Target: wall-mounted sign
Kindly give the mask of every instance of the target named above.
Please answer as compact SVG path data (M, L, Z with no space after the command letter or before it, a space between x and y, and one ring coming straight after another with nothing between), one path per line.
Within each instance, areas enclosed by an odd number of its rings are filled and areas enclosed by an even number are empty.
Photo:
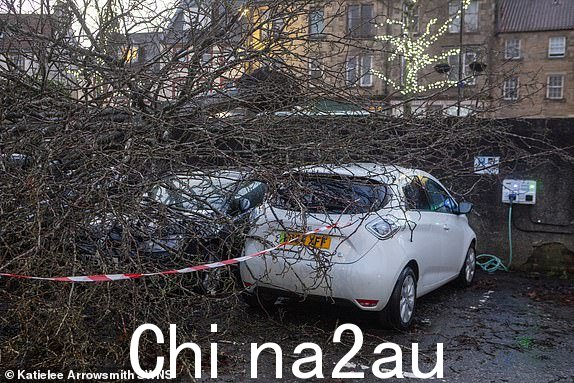
M474 174L490 174L494 175L499 174L499 169L500 157L488 156L476 156L474 160Z

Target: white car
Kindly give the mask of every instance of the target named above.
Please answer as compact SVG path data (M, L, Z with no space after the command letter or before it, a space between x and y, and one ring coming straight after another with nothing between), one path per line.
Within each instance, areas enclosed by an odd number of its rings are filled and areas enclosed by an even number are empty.
M242 280L246 290L244 297L248 303L255 304L270 297L295 295L301 297L314 296L325 297L332 302L340 300L351 302L362 310L379 312L383 322L399 329L405 329L412 323L416 299L455 279L465 286L470 285L474 276L476 260L475 251L476 237L465 216L472 208L472 204L465 202L458 203L438 180L424 171L368 163L341 166L331 165L301 168L289 173L275 195L255 212L259 217L247 240L244 252L249 255L284 243L277 249L242 263L240 267ZM316 234L300 236L316 229L320 230ZM326 226L334 224L335 228L325 230Z

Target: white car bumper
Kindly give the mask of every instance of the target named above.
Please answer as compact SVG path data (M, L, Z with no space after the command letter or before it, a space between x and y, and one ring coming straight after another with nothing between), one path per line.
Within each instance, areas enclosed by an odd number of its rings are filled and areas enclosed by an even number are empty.
M304 295L311 295L351 301L362 310L379 311L385 307L392 293L398 273L402 270L403 264L402 250L398 244L391 241L381 241L355 261L347 262L338 259L337 255L323 257L318 261L309 255L298 256L293 252L279 250L242 263L240 269L243 282L251 291L257 287L264 287ZM263 249L260 243L254 240L249 240L246 245L245 252L249 254Z

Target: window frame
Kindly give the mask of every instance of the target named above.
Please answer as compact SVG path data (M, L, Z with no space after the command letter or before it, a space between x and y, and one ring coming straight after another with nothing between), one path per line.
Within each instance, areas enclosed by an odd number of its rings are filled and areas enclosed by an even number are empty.
M423 188L427 194L427 198L430 206L430 212L436 213L451 214L455 214L458 209L458 204L452 196L445 187L444 187L438 182L434 180L427 176L421 176L421 183ZM435 210L433 208L432 198L428 189L427 188L427 182L429 182L436 185L441 193L446 196L445 201L450 199L454 203L454 207L450 207L444 204L439 209ZM449 211L440 211L444 208L446 210L448 209Z
M366 55L354 55L348 56L345 62L345 78L347 86L358 86L362 88L366 88L374 86L374 77L372 72L374 57L371 53ZM364 72L364 62L367 57L370 61L370 67L368 72ZM351 79L350 72L351 74L350 65L350 61L354 61L354 66L352 67L352 71L354 74L353 79ZM368 78L368 81L364 80Z
M478 0L471 0L468 7L465 11L465 15L463 28L463 32L470 33L478 33L480 24L480 9ZM450 0L448 3L448 15L449 19L453 18L453 22L449 24L448 29L448 33L453 34L460 33L461 24L461 20L460 16L454 17L459 11L461 3L460 0ZM467 17L468 14L472 15L473 19L472 24L467 21L469 20ZM471 8L476 8L470 13ZM468 27L472 25L472 28Z
M346 33L348 37L353 38L359 38L364 39L373 38L376 34L374 29L375 9L374 3L370 2L366 2L364 3L355 3L347 5L346 14ZM352 20L355 20L351 16L350 9L356 7L358 10L358 25L356 26L352 25ZM368 20L364 20L363 15L363 9L370 6L371 10L370 17ZM350 27L353 26L353 29ZM368 27L368 30L365 28Z
M413 7L412 8L412 27L410 31L415 34L415 35L420 33L420 9L419 4L415 3ZM407 22L406 17L409 12L409 6L405 1L403 4L403 10L402 21L403 23Z
M325 16L323 7L314 7L309 10L308 17L308 34L311 39L319 39L324 37L325 29ZM312 14L320 12L321 16L320 23L313 20ZM315 26L317 30L315 33L313 30Z
M479 49L472 47L463 47L464 51L462 56L463 60L463 67L462 78L458 78L458 72L459 74L458 66L459 64L454 65L451 61L455 57L458 63L459 55L454 55L448 56L447 60L451 68L450 72L448 74L448 78L449 80L458 82L463 81L465 86L472 86L476 85L476 76L469 66L468 58L469 54L473 56L473 62L477 61L480 54ZM452 75L455 78L451 78Z
M309 74L309 78L310 80L314 80L321 79L323 76L323 67L322 62L320 58L310 58L308 65ZM314 77L313 73L318 71L319 75ZM316 68L313 67L313 63L317 63L317 64Z
M358 77L358 66L359 56L348 56L345 61L345 80L347 85L349 85L353 86L357 83ZM352 80L350 77L351 72L355 73L354 74L354 78ZM354 63L351 70L351 65L350 65L353 60L355 62Z
M560 100L564 99L564 95L565 75L563 74L548 74L547 77L547 82L546 87L547 89L546 94L546 98L550 100ZM551 85L551 78L554 77L559 77L561 80L560 86L555 85ZM551 97L550 95L551 89L560 89L560 97Z
M549 37L548 44L548 58L564 58L566 55L566 51L567 45L566 36L551 36L553 37ZM562 49L560 53L553 53L553 48L552 41L558 39L559 39L564 43L560 44Z
M509 39L505 40L504 58L507 60L515 60L520 59L522 58L521 45L521 39L517 38L512 38L514 39ZM510 42L517 42L517 48L516 46L513 51L517 53L518 54L513 56L509 54L509 50L514 48L512 48L508 46Z
M15 68L22 72L28 72L28 70L33 69L33 61L27 59L29 58L25 55L30 52L24 51L20 51L16 52L8 52L7 55L10 62ZM30 63L28 66L28 61Z
M359 55L359 86L364 88L365 87L372 87L374 82L372 70L373 68L373 55ZM365 71L365 59L369 59L369 67L368 72ZM365 81L366 78L369 81Z
M405 178L407 182L401 187L405 204L405 209L409 211L428 212L432 212L430 203L428 195L425 189L422 184L420 176L417 175L415 176ZM405 189L415 183L415 187L419 189L419 197L423 195L426 202L426 207L422 208L418 207L417 204L420 201L415 201L413 208L413 200L410 200Z
M518 76L514 76L504 80L503 85L503 99L509 101L515 101L519 99L519 94L520 80ZM515 94L513 95L508 96L508 92L506 91L512 91L512 87L509 86L512 80L513 82L514 80L514 90Z

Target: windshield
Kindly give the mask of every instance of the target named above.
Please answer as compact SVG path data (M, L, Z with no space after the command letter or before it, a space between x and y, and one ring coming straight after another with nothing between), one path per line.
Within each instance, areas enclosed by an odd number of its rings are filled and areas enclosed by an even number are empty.
M188 210L215 210L222 211L225 207L230 196L234 193L238 181L232 178L205 176L178 176L163 181L154 187L144 196L157 202L174 208Z
M326 213L353 214L376 211L382 208L387 202L387 188L384 184L368 178L307 174L300 174L283 183L279 189L273 203L278 208L297 211L304 210L309 212Z

